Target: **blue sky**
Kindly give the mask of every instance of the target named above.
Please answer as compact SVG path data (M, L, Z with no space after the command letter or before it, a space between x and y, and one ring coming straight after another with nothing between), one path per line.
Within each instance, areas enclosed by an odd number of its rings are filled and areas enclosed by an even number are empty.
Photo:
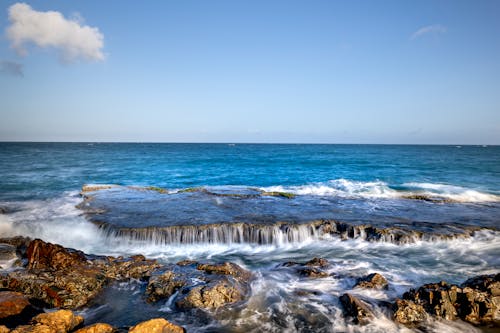
M68 35L66 42L47 46L35 37L26 37L21 51L14 44L15 39L7 31L13 24L8 12L16 1L1 1L0 6L1 37L0 42L0 140L63 141L244 142L409 143L500 144L500 1L162 1L154 2L120 1L62 1L25 2L36 12L55 11L81 27L95 28L103 38L102 46L78 46L80 39Z

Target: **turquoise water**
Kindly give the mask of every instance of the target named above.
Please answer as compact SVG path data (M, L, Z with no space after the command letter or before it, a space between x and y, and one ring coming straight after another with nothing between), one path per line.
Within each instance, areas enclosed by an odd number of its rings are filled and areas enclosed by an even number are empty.
M140 253L165 263L172 263L185 259L235 262L252 271L254 279L248 301L215 314L178 312L168 300L148 305L141 296L146 286L138 282L113 286L82 311L87 323L108 322L116 326L134 325L137 321L160 316L184 326L192 332L409 332L394 324L380 304L393 301L411 287L444 279L455 284L475 275L500 272L500 146L309 145L64 143L0 143L0 206L7 212L0 215L0 236L22 235L39 238L90 253L125 256ZM159 241L155 238L133 239L107 234L83 215L81 189L84 184L116 184L120 186L94 193L88 207L99 211L92 220L119 228L162 228L168 226L244 223L272 225L277 222L301 223L324 218L345 221L351 224L369 224L387 228L398 226L425 232L447 231L473 226L486 228L465 239L420 241L399 245L383 242L370 242L360 238L345 240L339 238L303 235L285 242L270 242L265 244L227 242L222 239L188 243ZM378 318L362 328L345 319L337 298L345 292L356 293L375 308ZM325 257L331 262L329 278L313 280L299 277L276 268L285 261L307 261L313 257ZM390 290L361 292L351 289L356 277L379 271L389 280ZM426 330L430 332L480 332L468 324L430 321ZM283 192L294 194L292 198L264 196L264 192ZM144 190L148 186L162 187L165 191ZM310 296L299 296L297 291L310 290ZM182 189L199 188L196 192L186 192Z

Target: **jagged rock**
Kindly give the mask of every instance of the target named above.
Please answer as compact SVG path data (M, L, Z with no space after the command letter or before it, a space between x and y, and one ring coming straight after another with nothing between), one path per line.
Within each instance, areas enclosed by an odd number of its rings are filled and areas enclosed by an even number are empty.
M25 257L27 248L31 240L30 238L21 236L14 236L16 237L4 238L0 238L0 243L4 244L8 244L13 246L16 248L16 252L19 257Z
M10 331L10 329L3 325L0 325L0 333L9 333Z
M97 323L80 329L73 333L111 333L115 331L115 329L111 325L103 323Z
M461 286L451 285L442 281L438 283L423 285L416 290L412 289L404 294L403 298L423 307L428 314L450 320L454 320L460 318L465 321L478 325L489 325L500 326L500 274L479 276L465 281Z
M171 266L165 270L155 272L149 281L146 291L149 301L155 302L161 299L168 298L178 291L174 301L177 307L184 309L197 308L211 309L220 307L227 304L243 300L246 296L249 290L249 281L252 274L235 264L227 262L220 264L203 264L195 262L191 262Z
M156 319L152 319L138 324L130 328L129 333L184 333L185 329L177 325L173 324L162 318L158 318Z
M322 269L329 266L329 263L327 259L316 257L304 263L292 262L285 262L278 267L294 267L297 274L311 278L322 278L330 276L330 275Z
M59 245L47 243L38 239L29 243L26 253L28 261L28 270L17 270L0 275L0 288L17 291L44 302L47 306L70 309L78 308L86 304L99 293L110 280L139 279L145 279L159 266L155 260L148 260L139 255L128 258L121 258L90 256L86 255L82 252L64 248Z
M40 312L35 309L31 304L26 296L22 294L17 292L5 291L0 291L0 324L4 324L10 327L14 327L22 323L28 322L33 316Z
M149 281L146 289L146 293L148 296L148 301L155 302L161 299L168 298L172 296L175 292L189 283L185 276L177 274L172 271L167 271L162 274L157 275L153 275Z
M408 300L404 300L398 299L395 303L393 308L394 312L394 317L393 315L395 321L408 326L415 326L422 322L426 320L427 314L424 309L422 305L418 304Z
M373 289L388 289L388 283L384 276L378 273L372 273L364 277L358 279L354 287Z
M39 239L34 239L29 245L27 251L28 269L47 269L56 270L78 265L84 265L87 261L83 252L67 249L59 245L47 243Z
M427 284L422 286L416 290L411 289L411 290L403 295L403 299L411 300L417 304L422 305L427 312L435 316L449 320L453 320L457 319L457 312L454 306L457 300L457 294L462 291L455 285L450 285L443 281L432 284Z
M368 305L363 302L356 297L350 294L346 293L340 297L340 301L343 307L345 315L352 317L354 322L363 325L368 323L374 316Z
M18 258L17 257L17 250L15 246L13 245L2 243L0 243L0 261L6 261L14 259Z

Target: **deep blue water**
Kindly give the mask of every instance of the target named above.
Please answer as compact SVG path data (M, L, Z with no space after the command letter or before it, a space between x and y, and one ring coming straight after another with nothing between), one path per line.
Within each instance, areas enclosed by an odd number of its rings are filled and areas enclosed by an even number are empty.
M171 189L197 186L238 185L265 187L272 186L299 186L323 183L334 180L343 180L365 182L382 182L392 189L398 190L407 188L409 183L441 184L457 186L489 194L500 195L500 146L444 146L378 145L309 145L287 144L207 144L91 143L0 143L0 200L47 198L66 191L77 190L85 183L109 183L125 185L153 185Z

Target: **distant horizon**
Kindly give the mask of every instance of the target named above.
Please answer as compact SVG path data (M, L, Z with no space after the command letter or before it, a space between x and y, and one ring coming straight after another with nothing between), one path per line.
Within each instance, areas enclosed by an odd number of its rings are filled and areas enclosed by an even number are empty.
M376 145L399 146L472 146L481 147L500 146L500 144L490 144L486 143L482 144L446 143L372 143L338 142L239 142L235 141L219 142L201 142L162 141L31 141L27 140L23 141L16 141L2 140L0 143L57 143L76 144L80 143L97 144L211 144L234 145Z

